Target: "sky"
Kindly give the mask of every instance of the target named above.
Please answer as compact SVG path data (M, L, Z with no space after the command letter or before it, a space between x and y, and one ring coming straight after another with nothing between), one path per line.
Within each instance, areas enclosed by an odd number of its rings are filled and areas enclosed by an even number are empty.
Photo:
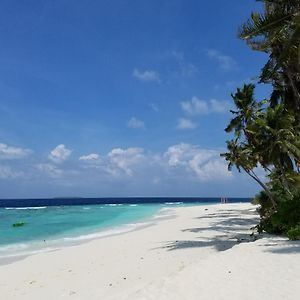
M210 1L188 0L85 0L57 0L39 1L1 0L0 6L0 198L61 197L173 196L220 197L252 197L260 188L244 174L228 171L226 162L218 155L226 150L226 141L231 137L223 131L231 117L232 102L230 95L237 87L255 80L267 57L263 54L251 51L244 42L237 38L238 27L250 16L251 11L261 10L260 4L253 0L214 0ZM268 87L258 86L256 97L267 97Z

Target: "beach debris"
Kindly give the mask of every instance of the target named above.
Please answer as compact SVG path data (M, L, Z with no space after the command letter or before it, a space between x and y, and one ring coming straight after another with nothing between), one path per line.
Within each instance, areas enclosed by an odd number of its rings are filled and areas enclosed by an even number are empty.
M37 281L33 280L28 283L31 284L32 284L36 282Z
M24 222L17 222L15 223L11 226L15 227L15 228L24 226L26 223Z
M109 286L112 286L112 283L110 283Z
M123 276L123 280L126 280L128 278L124 277Z

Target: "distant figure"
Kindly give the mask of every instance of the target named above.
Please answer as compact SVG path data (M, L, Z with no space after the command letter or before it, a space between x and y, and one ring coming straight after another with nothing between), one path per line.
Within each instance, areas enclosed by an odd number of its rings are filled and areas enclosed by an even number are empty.
M228 203L228 198L224 197L221 197L221 203L223 204Z

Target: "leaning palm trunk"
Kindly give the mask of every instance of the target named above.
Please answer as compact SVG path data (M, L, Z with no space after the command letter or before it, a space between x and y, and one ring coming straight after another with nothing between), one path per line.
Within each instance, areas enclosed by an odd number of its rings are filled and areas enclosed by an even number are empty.
M244 171L260 185L264 190L268 196L272 204L273 209L275 210L277 205L274 197L272 193L269 188L268 188L266 184L264 184L254 172L253 170L247 170L246 168L242 167Z

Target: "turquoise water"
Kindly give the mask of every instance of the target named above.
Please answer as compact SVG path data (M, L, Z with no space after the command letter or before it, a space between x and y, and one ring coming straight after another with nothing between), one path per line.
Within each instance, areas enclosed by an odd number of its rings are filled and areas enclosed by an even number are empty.
M162 208L167 208L171 206L167 204L155 204L125 205L110 204L108 205L94 205L66 206L29 208L0 208L0 257L12 256L20 254L27 254L45 249L49 250L55 248L85 240L108 235L116 234L136 229L137 227L146 225L154 222L153 216L159 212ZM23 222L26 224L21 227L13 227L13 223Z

